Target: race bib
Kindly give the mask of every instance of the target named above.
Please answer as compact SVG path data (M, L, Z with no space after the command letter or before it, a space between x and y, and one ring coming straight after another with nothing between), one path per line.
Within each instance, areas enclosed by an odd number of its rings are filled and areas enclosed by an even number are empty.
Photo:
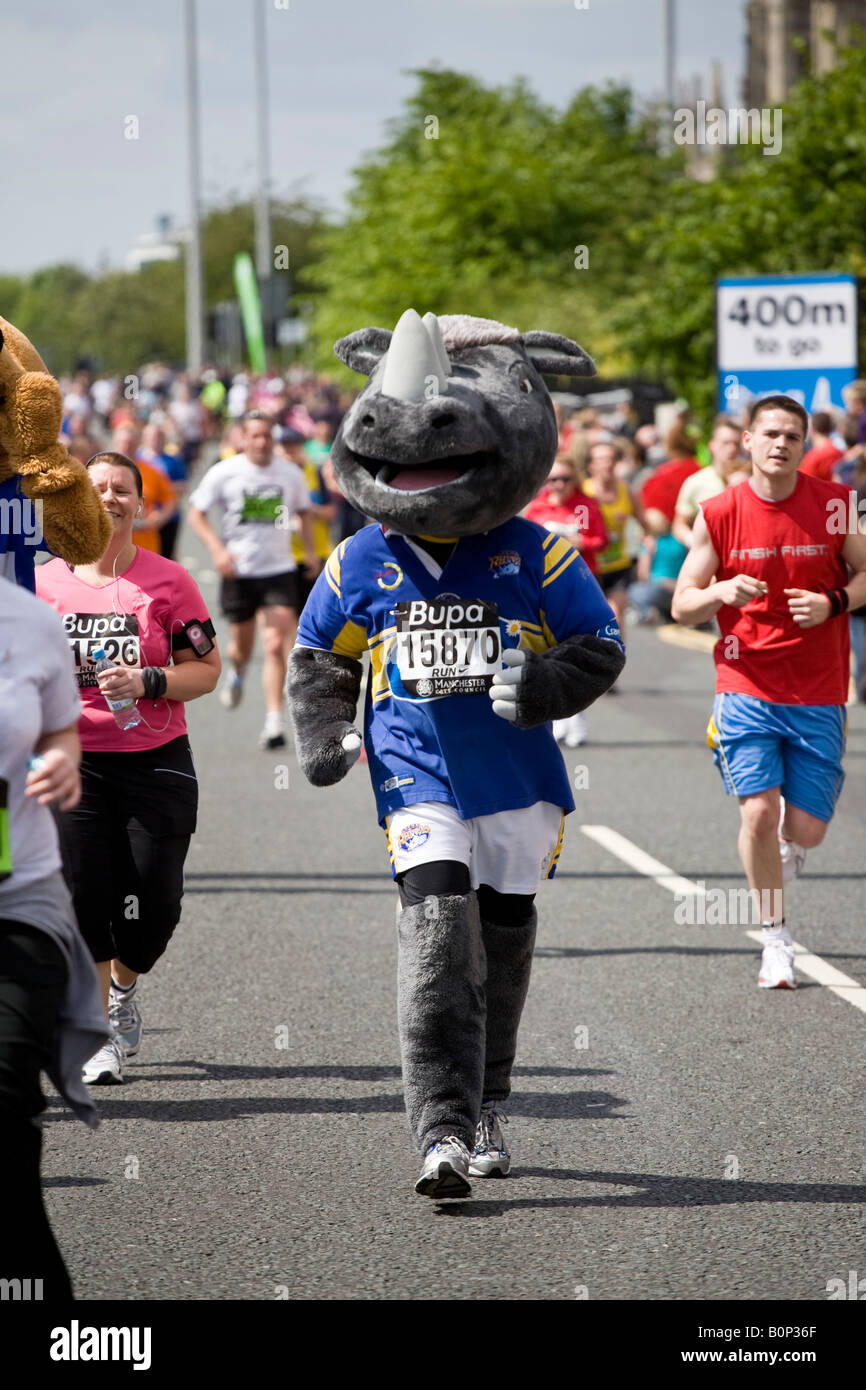
M476 600L460 600L453 596L442 596L432 601L414 600L398 603L395 608L396 642L396 661L402 683L409 694L419 697L485 693L492 683L493 676L501 669L501 643L497 605Z
M140 642L139 621L136 614L83 614L69 613L61 616L72 654L78 687L98 687L93 653L101 647L105 649L106 656L119 665L132 668L140 668Z
M12 872L11 842L8 803L8 782L0 777L0 881L9 877Z
M283 495L280 489L273 490L269 488L261 493L245 493L240 518L243 523L265 523L274 525L280 516L280 510L283 505Z

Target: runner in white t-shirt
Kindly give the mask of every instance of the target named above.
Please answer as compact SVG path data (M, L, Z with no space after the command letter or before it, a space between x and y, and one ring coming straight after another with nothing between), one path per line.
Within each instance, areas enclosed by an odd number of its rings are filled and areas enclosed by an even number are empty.
M267 715L259 746L268 749L285 746L285 728L282 710L287 658L296 637L299 607L297 567L291 545L293 514L300 519L308 576L315 577L322 565L315 553L309 494L302 470L272 453L272 421L255 410L245 417L243 427L244 452L219 462L206 473L190 499L189 526L209 548L215 567L222 577L220 601L231 630L227 653L231 665L219 693L224 707L235 708L242 696L244 671L252 655L257 614L261 628L264 651L263 682ZM221 509L219 536L209 522L206 513L215 506Z

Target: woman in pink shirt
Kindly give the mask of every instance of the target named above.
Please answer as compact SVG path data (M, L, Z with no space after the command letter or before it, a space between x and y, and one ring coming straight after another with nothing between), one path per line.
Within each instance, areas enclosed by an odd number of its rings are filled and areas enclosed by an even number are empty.
M193 579L181 565L134 544L132 526L141 508L142 484L138 467L126 456L109 452L94 456L86 467L112 521L113 535L104 556L93 564L72 567L59 557L37 568L36 593L61 615L73 661L83 711L80 721L82 798L77 807L59 816L63 862L81 931L96 962L113 1037L84 1068L84 1080L93 1084L121 1082L124 1057L135 1055L140 1042L141 1018L135 996L137 975L148 972L165 949L180 917L184 862L196 824L197 785L184 716L185 702L211 692L219 679L221 666L206 605ZM122 729L106 701L135 700L139 723ZM94 653L102 647L116 668L96 674Z

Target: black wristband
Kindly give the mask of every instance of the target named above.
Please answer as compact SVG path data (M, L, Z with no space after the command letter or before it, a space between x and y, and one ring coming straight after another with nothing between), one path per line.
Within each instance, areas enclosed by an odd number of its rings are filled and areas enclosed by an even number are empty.
M848 610L849 604L849 597L845 588L838 588L836 589L824 589L823 592L830 602L831 608L830 617L838 617Z
M841 609L840 602L838 596L837 591L830 589L823 589L824 596L828 599L830 606L830 618L839 616Z
M153 666L149 666L142 669L142 676L144 687L144 697L150 700L156 700L164 695L167 687L167 680L165 671L161 668Z

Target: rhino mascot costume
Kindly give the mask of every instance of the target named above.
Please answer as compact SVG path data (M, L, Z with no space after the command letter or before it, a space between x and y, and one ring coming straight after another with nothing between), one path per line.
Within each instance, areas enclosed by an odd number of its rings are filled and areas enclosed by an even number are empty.
M557 430L552 401L539 373L583 377L596 371L586 352L565 337L463 315L437 316L406 310L394 331L365 328L336 342L337 357L370 380L346 414L330 453L339 486L352 505L374 521L334 550L303 612L286 682L300 766L314 786L327 786L343 778L360 754L361 736L353 726L362 678L361 654L370 651L363 736L376 800L400 894L398 1014L406 1106L412 1138L425 1161L415 1191L434 1198L469 1196L469 1176L505 1176L511 1161L500 1130L535 944L537 883L556 869L564 815L574 808L568 776L550 724L584 709L611 686L624 666L624 649L614 615L585 564L568 542L517 515L540 490L556 454Z

